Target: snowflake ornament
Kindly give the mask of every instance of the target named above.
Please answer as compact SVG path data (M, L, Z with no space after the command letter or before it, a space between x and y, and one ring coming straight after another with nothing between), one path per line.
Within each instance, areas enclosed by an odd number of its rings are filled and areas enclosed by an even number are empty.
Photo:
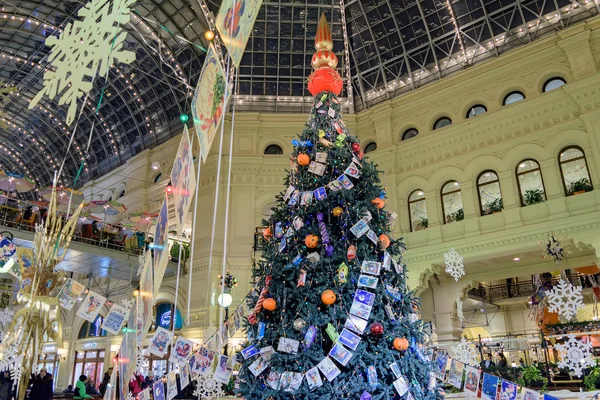
M578 310L584 307L582 292L582 286L575 286L569 282L561 278L558 284L550 290L546 292L546 295L548 303L548 312L555 312L570 321L576 316Z
M196 383L196 388L193 394L200 399L211 399L217 397L223 396L226 394L222 389L223 384L214 380L212 374L204 376L202 375L195 376L194 380Z
M122 299L121 302L123 306L124 307L128 310L130 311L132 310L134 306L135 300L134 298L130 299Z
M448 252L444 253L445 265L445 271L453 277L457 282L461 276L465 275L464 268L464 258L452 247Z
M569 335L567 341L561 344L554 345L559 353L560 360L558 364L559 368L568 368L576 377L581 377L585 368L594 366L595 364L592 353L592 345L590 341L577 340L574 335Z
M138 345L138 349L136 359L136 373L143 376L147 376L148 374L149 367L149 363L146 357L146 351L139 343Z
M477 359L478 353L476 347L472 342L468 341L463 337L460 342L459 342L450 349L451 354L453 358L459 361L472 366L476 366L478 363Z
M11 364L9 369L10 373L11 379L13 379L13 384L15 388L17 386L22 374L23 355L18 355L20 356L15 357L14 362Z
M48 60L51 64L44 74L43 88L30 102L29 109L35 107L45 94L52 98L60 95L59 105L69 104L66 121L67 125L71 125L75 118L78 100L91 90L93 86L93 80L97 72L104 77L117 59L121 63L130 63L135 60L135 52L122 50L128 32L121 32L120 24L125 24L130 21L130 8L136 0L91 0L87 5L79 10L78 18L66 25L59 37L49 36L46 40L45 44L52 49Z
M552 260L558 265L568 255L572 253L568 245L563 245L562 241L553 234L549 234L545 240L539 243L544 247L542 254L542 258L545 260Z

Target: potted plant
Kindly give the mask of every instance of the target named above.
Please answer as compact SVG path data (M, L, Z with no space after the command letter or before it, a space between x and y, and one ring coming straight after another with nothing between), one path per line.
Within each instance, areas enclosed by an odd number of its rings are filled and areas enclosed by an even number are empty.
M463 208L461 208L455 213L455 217L454 219L455 221L459 221L464 220L464 212Z
M542 372L536 366L533 365L529 366L522 366L520 372L520 377L518 378L516 383L522 386L531 387L541 388L542 392L546 390L548 382L547 378L543 377Z
M486 213L484 215L494 214L495 213L502 212L503 210L503 202L501 198L498 198L487 204L485 206Z
M174 262L178 262L179 258L179 256L180 246L178 242L175 242L172 246L170 250L170 256L172 261ZM183 246L181 253L182 255L182 262L185 262L184 263L188 260L190 253L189 244L184 243Z
M420 224L424 229L428 228L428 218L421 218L421 222Z
M578 180L573 182L569 185L568 192L569 195L576 195L584 193L593 190L593 188L589 179L587 178L582 178Z
M536 204L543 202L544 202L544 192L540 189L528 189L525 191L524 198L524 202L525 206Z

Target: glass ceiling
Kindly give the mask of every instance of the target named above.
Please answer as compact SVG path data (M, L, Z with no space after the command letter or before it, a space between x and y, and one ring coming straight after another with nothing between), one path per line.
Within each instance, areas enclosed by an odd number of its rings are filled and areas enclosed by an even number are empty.
M346 112L357 112L463 69L473 64L597 14L599 10L597 2L588 0L455 0L309 0L265 1L258 17L239 70L234 103L237 111L309 112L311 99L306 87L318 18L323 11L332 25L334 48L340 59L340 73L353 84L342 93ZM107 80L98 76L76 129L75 141L67 155L67 146L75 125L65 126L66 106L59 106L56 101L44 98L34 110L28 110L28 102L40 90L49 52L43 41L49 36L59 34L61 28L75 17L84 1L39 0L29 1L3 0L0 12L0 81L18 88L17 92L2 96L0 106L7 127L0 127L0 167L29 176L42 185L49 184L66 155L62 184L71 185L81 162L85 160L80 184L100 176L125 163L128 159L146 148L160 144L181 131L180 115L189 111L193 91L205 54L200 48L208 46L203 34L219 10L220 0L142 0L134 5L125 48L136 52L136 61L130 65L118 64L111 69ZM106 91L98 112L94 113L103 87ZM83 154L91 131L90 154Z

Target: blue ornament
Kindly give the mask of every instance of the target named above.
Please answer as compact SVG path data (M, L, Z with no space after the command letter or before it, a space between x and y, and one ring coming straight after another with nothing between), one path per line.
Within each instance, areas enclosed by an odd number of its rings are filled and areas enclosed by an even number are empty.
M361 396L360 399L361 400L371 400L372 398L372 396L366 391L364 391Z
M379 196L380 198L384 199L386 197L386 193L385 190L382 190Z

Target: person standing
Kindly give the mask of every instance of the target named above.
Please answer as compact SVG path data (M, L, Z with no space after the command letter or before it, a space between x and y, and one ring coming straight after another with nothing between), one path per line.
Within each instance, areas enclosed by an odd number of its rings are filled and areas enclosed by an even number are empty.
M487 353L486 356L486 360L482 362L482 367L487 370L495 366L495 364L492 359L492 355L491 353Z
M81 375L76 383L76 387L74 393L74 399L79 400L84 399L88 399L92 398L86 391L86 386L85 381L86 383L87 378L85 375Z
M499 353L498 356L499 356L498 367L499 368L507 368L508 364L506 359L503 353Z
M37 376L32 374L30 383L32 386L29 398L31 400L51 400L53 396L53 378L51 374L49 374L45 368L42 368Z
M10 377L10 373L8 371L4 371L4 372L0 377L0 400L11 400L13 391L13 381Z

